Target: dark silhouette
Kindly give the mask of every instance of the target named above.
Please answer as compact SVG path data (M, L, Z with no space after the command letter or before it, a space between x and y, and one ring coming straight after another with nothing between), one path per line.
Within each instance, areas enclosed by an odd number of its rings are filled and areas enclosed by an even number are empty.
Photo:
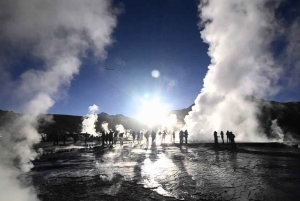
M166 131L163 131L162 136L162 143L165 143L165 138L167 134Z
M224 145L224 134L222 130L220 134L221 136L222 142Z
M218 132L214 131L214 143L215 147L218 147L218 138L217 133Z
M229 142L229 131L227 129L226 133L227 139L227 145Z
M106 137L105 132L106 131L103 131L101 136L102 140L102 146L106 145L105 144Z
M172 138L172 143L175 143L175 131L173 131Z
M53 144L54 145L58 145L59 143L59 133L55 133Z
M145 137L148 145L149 139L150 132L148 130L145 134Z
M140 143L140 135L141 135L140 131L137 131L136 136L138 144Z
M123 145L123 141L124 133L119 133L119 138L121 147Z
M234 141L235 137L235 136L231 131L229 134L229 137L231 144L232 149L236 149L235 139Z
M134 143L136 136L136 135L135 131L132 132L133 141Z
M112 145L113 143L113 133L114 133L111 129L108 135L109 140L109 144Z
M184 143L183 142L183 138L184 132L182 130L179 132L180 144Z
M118 137L118 131L115 131L114 134L113 138L114 137L113 139L114 141L114 144L116 144Z
M189 131L185 130L184 134L185 140L186 145L187 143L188 136L188 132Z
M156 131L155 133L152 129L151 135L152 139L152 144L156 139Z

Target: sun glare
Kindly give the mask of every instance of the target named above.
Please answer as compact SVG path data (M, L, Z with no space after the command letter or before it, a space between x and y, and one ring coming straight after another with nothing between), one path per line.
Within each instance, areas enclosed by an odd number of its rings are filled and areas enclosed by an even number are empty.
M162 122L166 117L168 113L168 107L167 105L162 103L158 100L157 99L155 100L150 100L152 101L144 100L142 102L142 106L140 110L138 115L137 115L139 120L151 127L152 126L154 126Z

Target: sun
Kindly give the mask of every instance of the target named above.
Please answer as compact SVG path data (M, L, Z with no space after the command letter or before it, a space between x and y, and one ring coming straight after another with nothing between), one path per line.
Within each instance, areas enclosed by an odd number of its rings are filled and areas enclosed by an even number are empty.
M142 100L142 106L137 116L140 121L151 127L152 127L159 124L164 121L168 113L168 105L164 104L159 101L159 99L156 99L152 100Z

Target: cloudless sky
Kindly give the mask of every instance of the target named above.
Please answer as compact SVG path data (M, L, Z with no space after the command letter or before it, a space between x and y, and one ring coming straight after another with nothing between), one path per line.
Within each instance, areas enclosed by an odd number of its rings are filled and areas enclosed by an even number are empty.
M96 62L91 58L87 57L83 59L80 74L75 76L68 90L67 96L60 100L50 109L49 113L61 114L82 115L86 114L89 106L95 104L99 106L101 112L112 114L121 114L134 117L138 113L141 98L148 99L160 97L161 101L170 104L172 109L182 109L190 106L200 92L210 59L207 54L208 46L200 38L198 10L198 0L117 0L114 4L123 3L125 12L118 17L118 24L113 34L115 42L107 50L107 59L101 62ZM280 93L272 99L280 101L300 100L298 89L293 88ZM9 110L13 108L8 100L0 102L0 108ZM296 17L288 14L292 5L288 5L279 12L292 18ZM161 75L157 78L151 77L152 70L158 70ZM23 58L21 63L30 65L34 61L29 61ZM279 51L282 45L278 45L274 50ZM16 76L21 72L16 71ZM105 68L113 69L115 70L106 70Z
M131 0L119 1L124 3L125 12L118 19L118 25L113 35L115 42L108 50L108 58L101 63L95 64L92 60L86 59L81 69L81 73L75 77L68 92L68 97L58 102L50 111L50 113L62 113L84 115L87 111L88 106L94 104L98 105L101 111L111 114L121 114L130 116L134 116L138 112L141 98L150 99L156 97L160 97L161 101L172 105L170 109L181 109L186 108L191 105L202 87L205 74L210 60L207 54L207 45L203 43L200 37L198 26L197 1L185 1L179 0L169 1L153 0L149 1ZM153 70L158 70L160 75L157 79L150 75ZM115 69L110 71L104 68L108 68Z

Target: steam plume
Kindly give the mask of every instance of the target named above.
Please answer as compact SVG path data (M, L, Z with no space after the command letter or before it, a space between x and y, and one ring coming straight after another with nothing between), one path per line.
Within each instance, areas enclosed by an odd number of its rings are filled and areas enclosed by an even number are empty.
M22 112L28 114L17 119L12 123L1 130L3 136L0 142L0 187L0 200L17 200L32 201L37 200L36 196L29 187L22 187L17 178L20 173L19 169L14 166L13 162L16 158L19 159L19 166L24 171L28 171L32 165L29 161L35 158L36 154L32 149L32 145L40 141L40 136L36 129L38 116L47 112L50 107L52 107L59 95L63 94L64 90L70 83L74 76L79 73L81 63L80 58L86 55L87 50L91 50L97 59L104 59L106 56L105 47L113 42L110 36L116 24L116 16L109 0L96 1L66 0L62 1L56 0L13 0L11 1L0 1L0 19L1 43L2 49L6 45L21 54L25 54L33 60L39 60L41 65L35 68L26 66L27 70L20 75L19 79L13 80L7 85L16 88L14 93L22 103ZM11 71L9 62L6 62L7 66L1 66L1 70L4 70L3 74L7 75ZM1 52L1 60L17 59ZM6 76L6 81L9 81L10 76Z
M269 51L269 46L275 34L276 26L273 13L277 4L266 6L268 0L255 0L251 1L231 0L226 1L210 0L204 0L199 6L200 15L204 29L201 32L201 36L204 41L209 44L209 51L208 53L211 58L211 63L208 68L209 69L204 80L204 86L195 101L195 105L192 110L185 118L186 125L192 140L212 140L212 134L214 130L229 130L236 134L237 140L250 141L264 141L268 140L260 134L259 126L256 120L257 108L254 102L248 100L252 95L260 97L265 97L275 94L278 90L275 86L280 74L279 68L275 65L271 54Z
M119 124L115 126L116 130L121 133L124 133L125 131L124 126L120 124Z
M83 116L82 127L82 133L86 133L91 134L95 136L99 134L96 133L95 124L98 120L97 111L98 113L99 109L98 106L94 104L95 105L89 106L89 112L84 118Z
M101 127L105 133L109 133L108 123L104 121L104 122L101 123Z

